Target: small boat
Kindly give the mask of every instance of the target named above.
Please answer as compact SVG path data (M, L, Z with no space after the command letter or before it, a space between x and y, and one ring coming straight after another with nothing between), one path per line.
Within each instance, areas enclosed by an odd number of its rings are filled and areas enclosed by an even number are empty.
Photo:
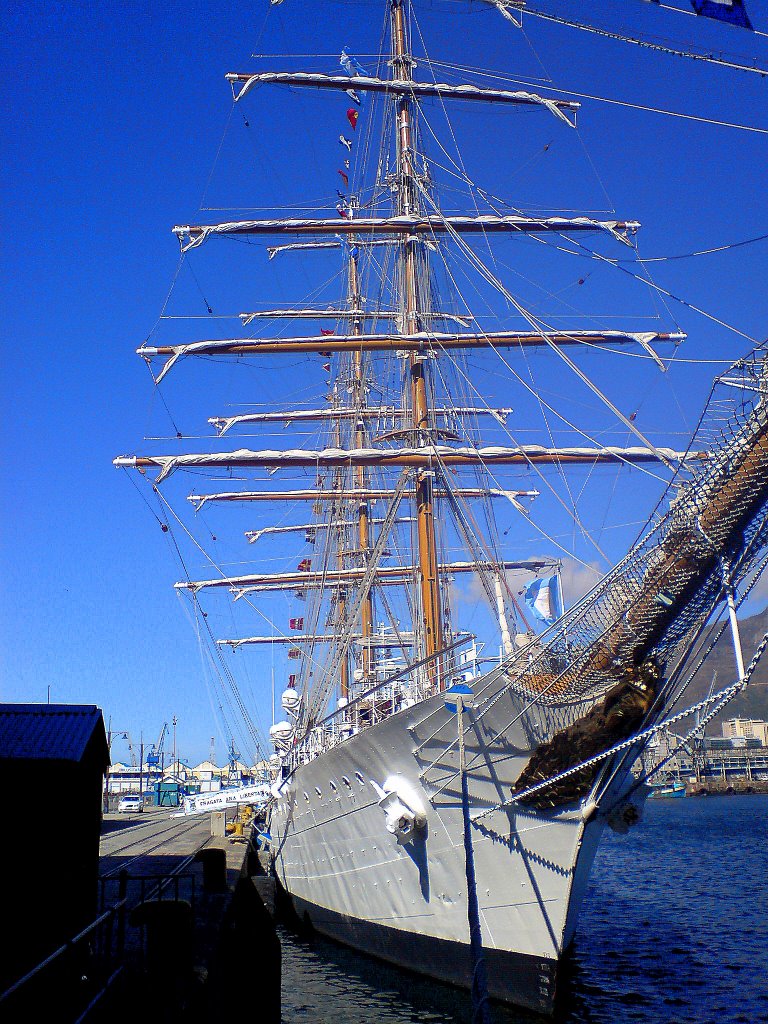
M686 796L686 784L680 780L675 780L671 785L667 784L663 785L653 786L649 795L650 798L680 798Z

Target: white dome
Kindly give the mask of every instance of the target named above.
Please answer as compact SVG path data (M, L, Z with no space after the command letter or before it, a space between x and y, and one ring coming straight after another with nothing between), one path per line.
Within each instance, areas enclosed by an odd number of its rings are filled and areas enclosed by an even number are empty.
M289 737L293 734L294 730L293 724L287 721L281 721L272 725L269 731L271 737Z
M269 730L270 736L276 748L280 749L284 749L289 745L294 733L294 727L292 723L285 721L274 724Z
M295 688L289 687L281 694L281 702L283 709L287 712L294 712L299 706L302 698Z

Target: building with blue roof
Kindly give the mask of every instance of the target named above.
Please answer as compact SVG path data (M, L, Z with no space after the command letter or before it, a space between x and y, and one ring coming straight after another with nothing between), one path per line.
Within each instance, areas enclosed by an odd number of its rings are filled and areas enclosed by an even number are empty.
M104 778L109 764L109 752L102 712L94 705L26 704L0 704L0 769L5 797L3 838L0 847L0 904L3 908L5 954L0 959L0 992L93 920L97 913L100 832Z

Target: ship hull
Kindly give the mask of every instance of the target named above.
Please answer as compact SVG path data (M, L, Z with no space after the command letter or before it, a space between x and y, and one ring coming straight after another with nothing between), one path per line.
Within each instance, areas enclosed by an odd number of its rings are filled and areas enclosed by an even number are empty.
M322 935L394 965L460 988L470 989L472 984L472 967L468 944L373 923L320 907L294 896L291 902L302 920ZM525 954L487 947L484 952L489 983L489 996L499 1001L529 1008L545 1014L551 1014L558 962Z
M284 783L270 815L275 874L297 910L320 933L398 965L461 987L471 986L472 966L469 945L467 868L455 714L451 714L438 694L354 735L298 766ZM508 691L501 675L480 682L478 713L465 713L471 839L478 908L491 997L548 1014L553 1010L558 962L572 938L603 823L601 815L576 808L543 812L532 808L498 807L543 735L545 718L556 728L551 710L526 711L526 700ZM393 781L422 803L427 824L405 841L388 831L380 797ZM584 714L584 703L557 711L560 720Z

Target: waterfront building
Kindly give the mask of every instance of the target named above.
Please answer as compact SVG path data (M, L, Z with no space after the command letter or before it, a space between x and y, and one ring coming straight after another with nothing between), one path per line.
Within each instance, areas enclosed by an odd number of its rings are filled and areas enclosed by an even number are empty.
M709 779L718 779L729 782L741 779L749 781L768 781L768 746L758 735L748 736L741 734L684 741L682 737L669 730L662 730L650 743L637 770L651 771L660 766L653 780L664 783L678 780L693 784L702 783Z
M736 717L722 722L722 735L729 738L742 737L759 740L761 746L768 747L768 722L761 720Z
M107 793L111 795L136 794L151 792L155 785L163 776L158 767L147 763L141 768L137 765L127 765L117 761L109 769L106 783Z

